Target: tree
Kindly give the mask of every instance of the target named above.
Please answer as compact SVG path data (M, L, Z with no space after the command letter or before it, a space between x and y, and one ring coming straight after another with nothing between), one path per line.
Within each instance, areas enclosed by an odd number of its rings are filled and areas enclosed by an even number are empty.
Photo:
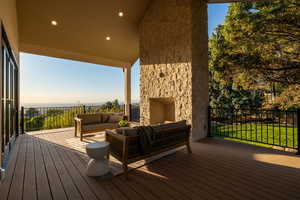
M117 99L115 99L112 104L114 110L115 109L120 109L120 107L119 103Z
M35 108L28 108L25 113L26 116L30 118L32 117L40 115L39 114L39 110Z
M230 70L246 73L248 77L254 81L269 83L278 82L285 85L296 84L300 84L300 8L299 10L300 2L296 0L269 0L265 1L236 3L231 4L224 24L224 28L222 32L229 47L228 52L230 52L226 58Z
M213 107L221 107L228 110L237 109L248 109L251 107L259 107L262 103L262 91L248 90L243 87L241 83L234 82L234 76L239 75L229 70L228 56L230 56L230 52L228 50L230 44L226 40L223 34L224 26L218 26L215 33L214 33L210 39L209 44L209 70L210 80L209 84L210 104ZM243 74L239 74L240 77Z
M230 110L237 109L246 109L257 108L261 106L262 104L263 98L262 91L258 90L251 91L249 90L244 90L240 85L236 88L229 84L225 85L223 85L217 82L211 82L210 85L210 106L218 108L223 108L221 109L232 111Z
M83 112L83 107L81 106L79 107L73 107L65 110L53 109L57 111L53 111L54 112L53 115L47 116L44 120L43 129L48 129L59 128L70 127L74 125L74 116L75 118L78 114L82 114ZM50 112L52 113L52 111Z
M35 116L33 117L29 120L25 121L26 130L31 131L37 130L41 130L43 128L44 122L45 117L42 115L38 115L40 116Z
M275 99L275 105L271 106L273 107L277 107L284 110L294 110L298 108L300 108L300 85L291 85Z
M211 37L209 43L210 92L211 104L230 104L229 107L237 107L237 102L242 104L246 102L252 105L261 106L262 94L272 92L279 97L290 87L295 88L300 84L300 14L299 3L295 0L268 0L257 2L231 3L224 24L217 27L215 32Z
M55 116L63 113L65 112L61 109L50 108L52 109L48 109L46 115L47 116Z
M117 99L112 102L109 101L102 105L101 107L101 111L106 112L121 112L122 110L120 105Z

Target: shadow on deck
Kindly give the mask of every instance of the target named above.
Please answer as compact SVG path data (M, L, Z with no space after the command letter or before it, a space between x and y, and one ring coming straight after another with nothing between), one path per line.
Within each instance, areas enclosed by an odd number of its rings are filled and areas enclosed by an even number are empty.
M86 199L90 200L97 199L176 199L180 200L189 199L268 199L272 200L277 199L300 200L300 158L290 153L213 138L205 139L192 145L193 154L188 155L184 149L173 154L129 172L129 181L125 180L123 176L117 176L105 179L90 178L85 175L85 167L87 163L87 158L84 152L84 145L78 142L71 129L62 132L42 133L32 133L20 136L17 141L11 156L5 178L0 187L0 199L20 199L31 200L40 199L44 200L51 199Z

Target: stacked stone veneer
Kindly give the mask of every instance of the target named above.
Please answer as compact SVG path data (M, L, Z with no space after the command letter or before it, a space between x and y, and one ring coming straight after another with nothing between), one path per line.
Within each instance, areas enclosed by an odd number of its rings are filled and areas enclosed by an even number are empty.
M174 98L175 106L175 117L176 121L185 119L192 124L192 138L196 140L206 136L207 128L208 86L207 51L207 11L206 2L198 0L153 0L140 25L140 64L141 62L140 76L141 114L140 119L142 124L146 125L150 123L150 109L149 98Z
M192 97L191 93L192 89L191 82L191 68L189 64L179 64L166 64L168 65L158 64L141 67L141 83L140 92L142 97L141 100L141 123L146 124L150 124L150 105L149 98L173 98L175 105L175 118L178 122L178 120L187 119L191 124L192 114Z

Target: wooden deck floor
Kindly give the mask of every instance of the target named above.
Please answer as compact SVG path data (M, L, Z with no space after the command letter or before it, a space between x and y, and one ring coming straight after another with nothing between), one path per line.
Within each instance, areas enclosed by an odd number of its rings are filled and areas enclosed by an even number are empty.
M180 200L191 199L207 199L234 200L247 199L272 200L279 199L300 200L300 158L292 154L264 148L217 139L206 139L198 143L192 143L193 154L189 155L183 150L146 165L130 172L128 182L122 175L107 179L96 179L85 176L86 159L82 158L80 151L61 145L57 145L50 139L37 137L36 135L23 135L18 138L10 159L6 177L0 186L0 199L46 200L51 199L64 200L87 199L85 200L110 199L118 200L127 199L176 199Z

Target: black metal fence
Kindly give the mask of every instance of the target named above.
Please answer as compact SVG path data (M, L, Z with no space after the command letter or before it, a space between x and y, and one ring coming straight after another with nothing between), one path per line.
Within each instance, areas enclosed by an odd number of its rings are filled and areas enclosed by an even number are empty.
M300 108L296 111L269 110L247 109L234 110L219 108L209 108L208 113L208 120L209 136L216 136L226 138L233 138L238 140L258 143L295 149L300 153L300 128L299 130L300 122Z
M139 122L140 120L140 107L137 105L133 105L131 108L131 121L135 122Z
M74 126L74 118L79 114L89 113L93 113L106 112L101 110L101 106L89 106L81 105L83 106L63 107L35 107L27 108L21 107L21 116L20 120L22 133L28 131L32 131L52 129L71 127Z

